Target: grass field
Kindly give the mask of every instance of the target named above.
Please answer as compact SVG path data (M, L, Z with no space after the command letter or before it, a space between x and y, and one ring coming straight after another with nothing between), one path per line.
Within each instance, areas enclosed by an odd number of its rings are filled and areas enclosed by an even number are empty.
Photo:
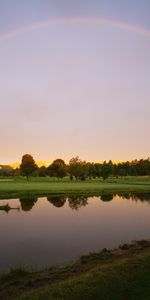
M1 275L0 280L0 299L3 300L53 300L81 300L79 299L89 300L146 300L150 299L150 241L141 241L130 245L123 245L121 248L111 251L104 250L100 253L81 257L75 264L64 267L51 268L46 270L32 272L22 269L12 270L8 273Z
M116 179L115 178L111 178L104 182L100 179L83 181L71 181L67 179L60 180L53 178L52 179L48 178L38 178L34 177L30 178L28 183L25 178L21 177L17 177L15 178L4 178L0 179L0 198L2 198L3 194L7 194L22 193L30 192L39 195L51 194L72 193L80 193L113 192L111 193L120 191L125 192L136 191L143 192L150 191L150 177L128 177Z

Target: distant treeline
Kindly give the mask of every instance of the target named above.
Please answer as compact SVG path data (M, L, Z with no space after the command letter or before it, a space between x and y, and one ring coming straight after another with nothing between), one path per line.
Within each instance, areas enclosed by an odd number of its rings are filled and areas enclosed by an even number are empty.
M82 180L98 178L102 177L105 181L110 176L118 177L133 176L146 176L150 175L150 158L146 159L134 160L130 162L128 161L120 163L114 163L110 160L109 162L104 161L103 163L94 163L88 162L81 160L78 156L71 159L67 165L64 160L60 159L55 159L50 166L46 167L45 166L39 167L36 164L32 156L26 153L22 158L20 168L14 169L10 166L6 166L0 165L0 176L19 176L23 175L29 178L29 176L50 177L65 178L63 177L69 176L70 180L76 179L77 180Z

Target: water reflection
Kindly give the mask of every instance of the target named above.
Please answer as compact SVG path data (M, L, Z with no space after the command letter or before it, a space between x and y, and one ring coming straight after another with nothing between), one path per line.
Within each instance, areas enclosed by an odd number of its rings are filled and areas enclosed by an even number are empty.
M49 195L48 197L47 195L47 201L53 205L55 207L59 208L63 207L67 201L70 209L78 211L83 207L86 207L88 204L88 199L92 197L94 197L94 195L90 196L81 195L77 195L65 196L61 195L57 196L53 195ZM141 192L132 193L122 192L124 193L110 194L104 193L97 196L95 197L99 197L100 200L104 202L109 202L115 199L116 196L126 200L131 200L135 202L145 202L150 203L150 193L139 193ZM14 210L28 212L32 210L38 200L39 199L35 196L30 194L26 194L26 195L20 197L19 202L20 202L20 206L15 207L11 207L10 204L6 203L5 205L0 205L0 211L3 211L7 213Z
M54 205L54 206L59 208L64 206L65 203L67 199L65 196L48 196L47 199L48 201Z
M112 194L105 194L101 195L101 200L105 202L108 202L113 200L114 195Z
M132 192L128 193L118 193L118 196L122 197L124 199L128 200L130 199L136 202L140 201L141 202L146 202L150 203L150 194L148 191L147 193L143 192L145 193L137 192L132 193L134 192L130 193Z
M10 267L25 266L39 267L40 268L65 262L84 254L94 251L99 251L103 248L111 248L116 247L121 243L150 238L149 234L150 222L150 193L138 193L119 193L115 194L109 193L105 193L89 195L47 195L47 197L38 197L30 194L22 195L16 199L6 199L0 200L0 219L1 239L0 271L5 270Z
M0 205L0 211L3 211L7 213L8 214L11 210L15 210L20 211L20 207L12 207L8 204L4 205Z
M26 196L28 195L25 196L20 198L19 200L21 205L21 209L26 212L30 211L30 209L31 211L33 207L37 201L38 200L36 196L28 196L30 195Z
M149 200L150 202L150 194L146 193L142 194L143 193L137 193L132 195L132 200L137 201L145 202L149 202L150 204Z
M70 196L72 197L68 197L69 207L74 210L78 210L83 206L85 207L88 203L88 197L82 196Z
M69 207L73 210L79 210L79 209L88 205L88 199L95 196L100 198L101 201L105 202L109 202L115 199L116 196L118 196L124 199L129 200L129 199L136 202L140 201L141 202L146 202L150 203L150 193L141 193L137 192L139 193L120 193L110 194L104 193L97 196L97 195L88 196L80 195L72 195L67 197L63 196L49 196L48 195L47 200L51 203L56 207L62 207L65 205L66 201L68 201Z

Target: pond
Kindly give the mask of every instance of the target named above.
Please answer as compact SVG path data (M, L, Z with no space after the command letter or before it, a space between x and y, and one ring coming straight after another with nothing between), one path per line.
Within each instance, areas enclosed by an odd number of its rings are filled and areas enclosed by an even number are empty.
M113 248L122 243L129 242L134 240L147 239L150 237L150 194L124 194L93 196L87 197L82 195L78 196L51 196L36 198L35 196L27 195L17 199L8 199L0 200L0 271L22 266L28 267L39 268L47 267L72 261L81 255L99 251L103 248Z

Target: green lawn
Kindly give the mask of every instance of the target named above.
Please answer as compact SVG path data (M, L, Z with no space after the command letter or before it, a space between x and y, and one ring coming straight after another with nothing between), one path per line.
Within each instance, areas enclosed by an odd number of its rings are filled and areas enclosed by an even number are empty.
M14 270L7 274L3 274L0 278L0 299L3 300L53 300L78 300L82 299L87 300L150 300L150 241L141 241L131 245L126 245L121 249L117 249L113 251L104 251L100 253L82 257L79 261L72 265L64 267L51 268L46 270L33 272L26 271L22 269Z
M125 192L136 191L143 192L150 191L150 177L128 177L116 179L115 178L111 178L104 182L100 179L83 181L71 181L67 179L60 180L47 178L35 178L31 177L28 183L25 178L21 177L16 178L8 178L13 181L8 181L8 179L0 179L0 198L5 193L9 194L14 193L21 193L30 192L41 195L48 194L53 193L51 194L68 193L80 193L113 192Z

